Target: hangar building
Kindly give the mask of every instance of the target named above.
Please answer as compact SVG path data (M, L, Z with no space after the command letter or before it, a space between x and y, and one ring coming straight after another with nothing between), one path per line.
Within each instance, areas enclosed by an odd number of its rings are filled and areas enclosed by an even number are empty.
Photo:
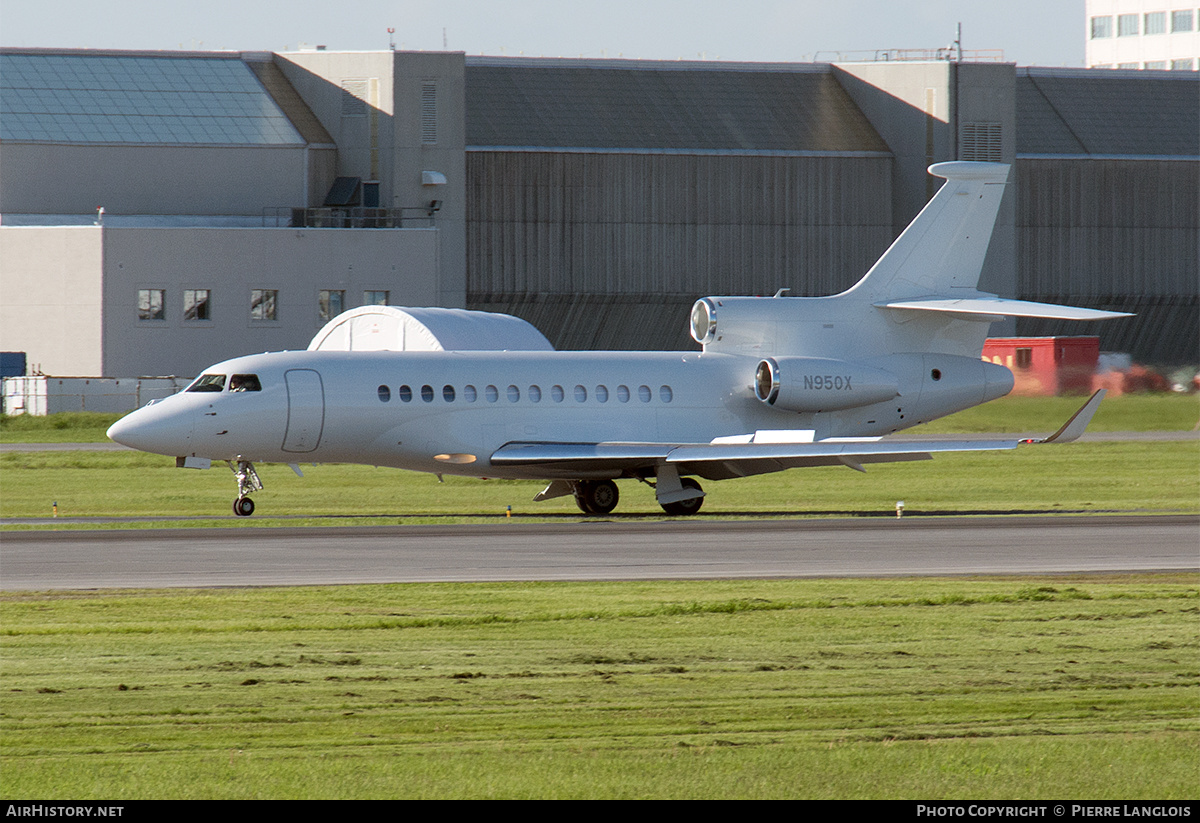
M1020 321L1007 332L1101 334L1102 346L1156 362L1196 362L1200 327L1200 73L1019 68L1004 63L906 62L783 64L467 57L457 52L123 52L5 49L0 58L0 350L26 351L31 365L51 374L193 374L215 360L252 351L303 347L332 316L358 305L440 306L512 313L539 328L557 348L694 348L685 331L689 305L704 294L827 294L846 288L860 277L937 188L925 166L949 159L995 160L1015 164L981 287L1008 296L1138 312L1138 318L1059 329L1046 321Z

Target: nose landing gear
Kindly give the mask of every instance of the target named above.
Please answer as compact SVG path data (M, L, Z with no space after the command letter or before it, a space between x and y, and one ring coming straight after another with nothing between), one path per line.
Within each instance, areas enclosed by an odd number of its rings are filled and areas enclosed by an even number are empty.
M240 460L240 455L236 466L230 461L226 461L236 478L238 485L238 495L233 504L233 511L235 515L244 517L252 515L255 509L255 504L249 496L252 492L263 489L263 485L251 461Z

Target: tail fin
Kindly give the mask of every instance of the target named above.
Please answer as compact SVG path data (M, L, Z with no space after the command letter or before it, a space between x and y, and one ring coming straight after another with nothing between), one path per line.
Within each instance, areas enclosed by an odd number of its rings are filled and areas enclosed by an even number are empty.
M958 288L975 293L1010 168L1008 164L956 161L936 164L929 168L929 172L947 181L911 223L860 281L849 290L872 301L891 300L953 294Z

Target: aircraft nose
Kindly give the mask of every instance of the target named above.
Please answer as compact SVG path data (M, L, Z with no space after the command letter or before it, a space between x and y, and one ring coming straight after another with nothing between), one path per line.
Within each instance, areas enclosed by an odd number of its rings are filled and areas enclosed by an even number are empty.
M169 408L170 404L162 403L143 407L118 420L107 431L107 436L115 442L142 451L173 456L186 455L189 447L192 429L192 410L188 408Z

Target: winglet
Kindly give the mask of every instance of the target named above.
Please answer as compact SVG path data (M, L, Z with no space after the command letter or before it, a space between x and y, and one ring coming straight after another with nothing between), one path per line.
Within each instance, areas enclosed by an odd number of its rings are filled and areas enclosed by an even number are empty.
M1106 389L1098 389L1089 399L1059 430L1049 437L1040 440L1032 439L1021 442L1044 444L1049 443L1065 443L1074 441L1083 434L1106 394Z

